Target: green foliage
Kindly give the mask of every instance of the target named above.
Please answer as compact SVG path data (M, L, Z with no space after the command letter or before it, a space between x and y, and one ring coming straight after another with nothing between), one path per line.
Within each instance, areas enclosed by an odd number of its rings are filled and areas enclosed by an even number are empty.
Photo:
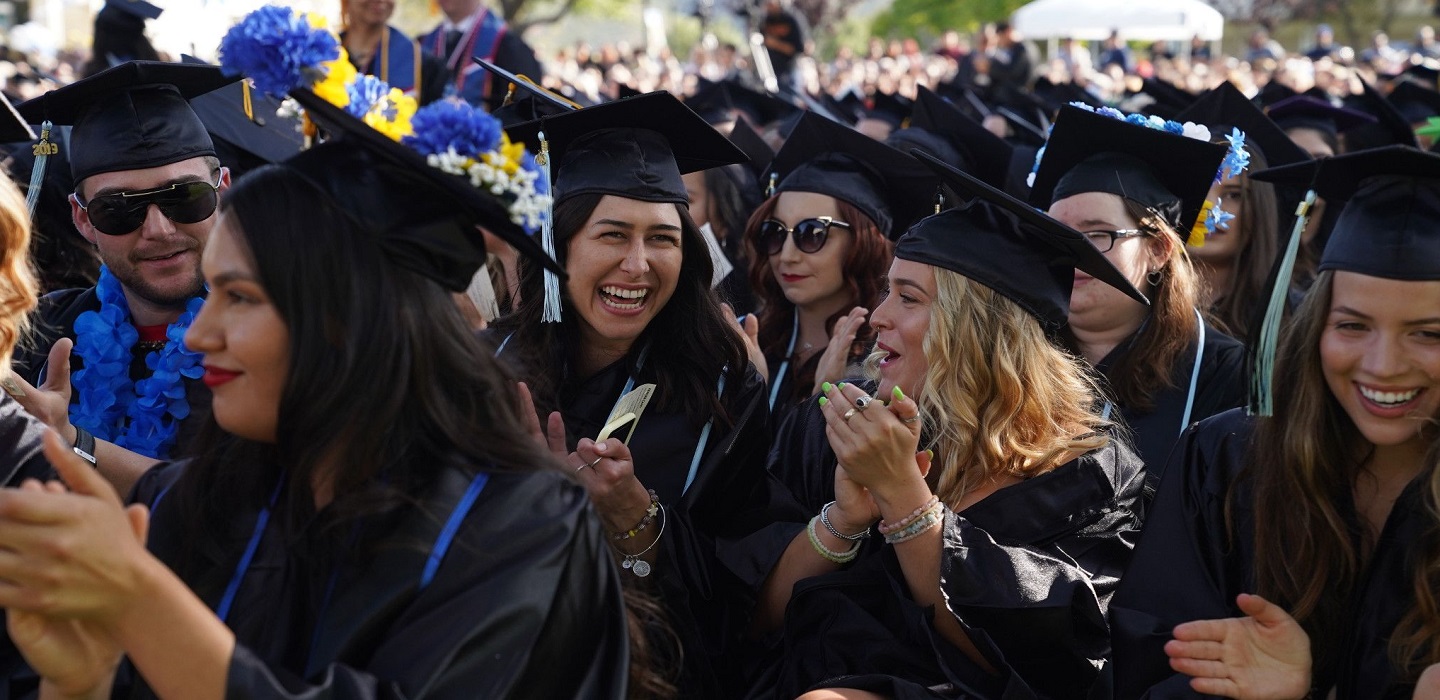
M945 31L953 29L965 32L974 32L982 23L1007 20L1015 10L1026 4L1029 0L895 0L891 7L875 18L873 29L876 35L888 38L905 38L914 37L923 41L933 39Z

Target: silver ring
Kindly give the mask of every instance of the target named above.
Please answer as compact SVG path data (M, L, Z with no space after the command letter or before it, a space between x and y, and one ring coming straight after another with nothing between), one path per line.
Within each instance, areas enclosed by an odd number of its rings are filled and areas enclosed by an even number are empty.
M912 424L920 420L921 416L917 414L917 415L906 419L902 419L902 423L908 424Z
M592 467L600 461L604 457L598 457L590 463L579 466L575 470L575 474L586 468Z
M856 408L850 408L842 417L843 420L848 423L848 422L854 415L858 413L860 409Z
M855 410L863 411L870 405L873 399L870 395L863 395L854 401Z

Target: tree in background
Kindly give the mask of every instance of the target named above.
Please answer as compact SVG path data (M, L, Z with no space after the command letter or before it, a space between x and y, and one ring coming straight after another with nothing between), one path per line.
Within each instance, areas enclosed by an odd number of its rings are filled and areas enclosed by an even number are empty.
M973 31L986 22L1006 21L1014 11L1026 4L1030 0L966 0L959 2L952 0L895 0L892 6L874 19L873 30L876 35L894 37L935 37L948 30Z

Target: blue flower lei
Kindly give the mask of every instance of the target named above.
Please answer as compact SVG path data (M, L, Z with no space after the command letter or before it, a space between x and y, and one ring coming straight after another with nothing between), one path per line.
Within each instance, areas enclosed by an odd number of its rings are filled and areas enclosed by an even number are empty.
M163 459L173 447L180 422L190 415L183 379L202 376L201 354L187 350L182 339L204 301L202 296L190 300L180 318L166 329L166 346L147 355L144 361L153 375L134 383L129 375L134 345L138 340L119 281L106 267L102 267L96 289L101 305L99 310L82 313L75 321L75 351L85 366L73 375L72 384L78 400L71 412L72 423L101 439L152 458Z

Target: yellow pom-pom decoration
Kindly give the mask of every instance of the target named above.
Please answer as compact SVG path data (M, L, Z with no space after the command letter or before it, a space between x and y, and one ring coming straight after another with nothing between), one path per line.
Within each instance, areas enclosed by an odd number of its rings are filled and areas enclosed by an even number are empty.
M329 24L328 20L325 16L315 12L307 12L303 15L310 26L315 29L328 29Z
M364 120L368 125L395 141L413 133L412 118L418 107L416 100L397 88L392 88L384 99L377 101L365 115Z
M344 108L348 106L350 101L348 86L357 78L357 71L350 62L345 49L341 47L339 59L322 64L326 74L324 79L312 86L312 90L318 96L337 107Z
M1214 206L1213 202L1206 200L1196 221L1189 233L1187 241L1187 245L1191 247L1202 247L1205 243L1208 233L1208 228L1206 223Z

